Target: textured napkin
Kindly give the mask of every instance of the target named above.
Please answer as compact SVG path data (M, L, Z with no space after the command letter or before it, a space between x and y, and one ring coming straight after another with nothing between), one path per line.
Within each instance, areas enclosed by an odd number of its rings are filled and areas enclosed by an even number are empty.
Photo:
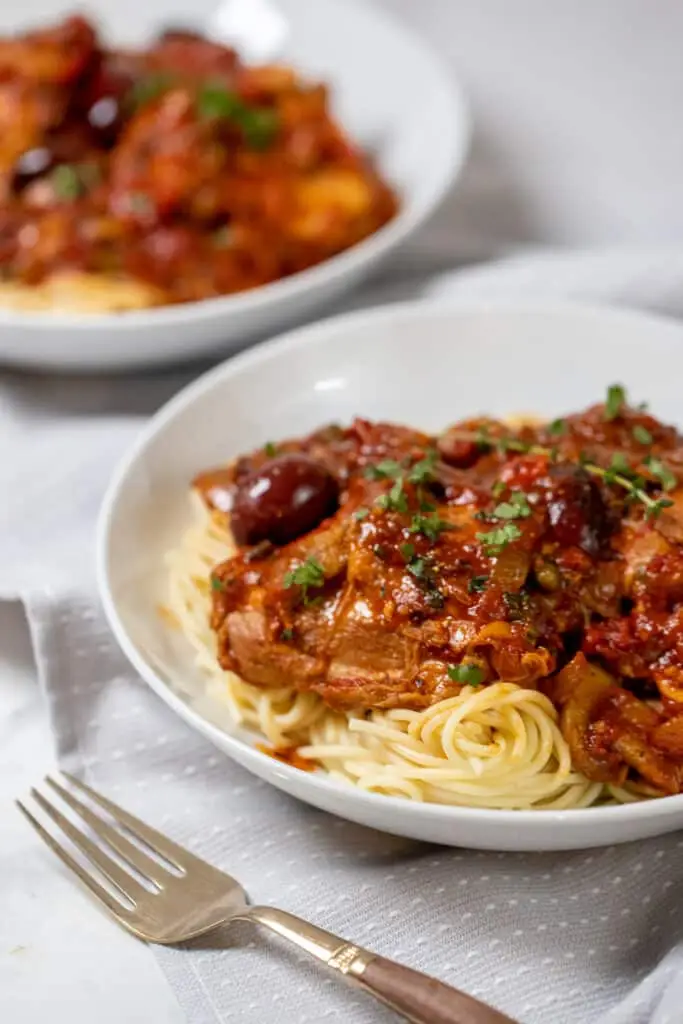
M96 510L112 466L140 428L140 414L152 409L183 382L184 373L126 381L50 382L8 374L0 391L0 423L6 456L0 462L0 486L5 497L0 516L0 591L7 599L20 595L26 605L38 671L59 762L240 880L254 900L278 904L352 940L430 972L500 1007L525 1024L677 1024L683 999L683 835L618 847L566 854L498 854L436 848L377 833L312 810L250 776L184 725L136 678L111 639L99 609L92 578L92 533ZM268 937L240 925L219 940L230 950L153 951L191 1024L220 1024L227 1021L362 1024L394 1018ZM683 260L666 254L595 254L568 256L544 254L434 278L381 284L354 300L359 304L413 296L559 295L626 302L674 314L683 312Z

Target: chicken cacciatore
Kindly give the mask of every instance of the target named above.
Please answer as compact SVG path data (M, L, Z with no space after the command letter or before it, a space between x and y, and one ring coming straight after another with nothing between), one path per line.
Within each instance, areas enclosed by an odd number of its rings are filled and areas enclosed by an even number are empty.
M545 692L557 707L575 768L594 781L642 783L654 792L677 793L683 789L683 436L641 408L630 407L622 387L612 386L604 403L542 425L513 426L486 417L460 422L436 438L407 427L358 419L348 428L329 426L301 439L269 444L223 468L200 474L193 483L209 508L230 527L239 551L212 572L212 627L217 635L220 664L261 688L291 687L316 693L333 709L362 713L375 708L424 708L462 691L501 680Z

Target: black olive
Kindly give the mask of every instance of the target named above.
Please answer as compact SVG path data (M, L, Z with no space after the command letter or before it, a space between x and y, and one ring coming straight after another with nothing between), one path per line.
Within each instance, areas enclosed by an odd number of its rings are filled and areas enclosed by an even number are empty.
M18 191L24 188L53 169L57 162L54 152L50 147L43 146L28 150L21 155L16 162L13 169L13 186Z
M304 455L286 454L271 459L242 478L235 490L230 517L231 528L236 541L239 545L253 545L265 540L278 544L288 543L312 529L336 510L338 503L338 483L326 467Z
M102 146L107 147L114 145L122 125L122 115L120 98L114 95L105 95L96 100L89 109L87 113L87 119L96 141Z
M597 555L601 543L609 530L608 511L598 486L584 470L560 465L552 468L550 472L551 484L548 495L547 511L551 529L555 539L563 546L579 546L590 555Z

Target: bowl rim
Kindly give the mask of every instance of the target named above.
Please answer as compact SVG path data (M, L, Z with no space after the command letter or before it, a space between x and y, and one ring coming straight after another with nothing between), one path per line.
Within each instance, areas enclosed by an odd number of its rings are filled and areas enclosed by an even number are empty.
M154 669L129 636L119 613L109 577L108 556L109 540L120 497L130 473L153 440L179 413L201 400L203 395L248 368L257 367L296 349L311 347L327 336L384 321L433 319L464 314L518 312L542 316L572 317L578 321L596 319L610 323L614 327L624 323L678 334L677 345L683 341L683 327L674 318L605 304L581 303L565 300L518 299L427 301L410 301L328 317L323 320L294 329L220 363L183 388L153 415L115 468L101 504L96 529L96 582L108 624L126 657L145 682L181 717L227 753L233 747L236 761L272 783L285 779L288 790L301 789L301 771L275 761L240 737L224 731L182 700ZM624 823L660 819L662 823L683 813L683 794L625 804L561 810L513 810L459 806L413 801L345 786L322 773L306 773L306 789L334 798L342 796L367 808L411 816L418 820L429 820L456 825L496 824L507 830L516 827L540 829L560 828L565 832L601 822Z
M361 241L309 268L280 279L239 292L184 303L163 305L141 310L126 310L114 313L71 313L56 311L23 311L0 307L0 329L18 327L45 332L67 328L79 333L105 327L109 330L122 331L136 328L190 326L225 316L246 317L264 305L271 306L292 301L306 291L334 284L350 272L370 266L386 254L399 246L436 211L456 181L468 157L472 135L472 118L470 106L463 86L438 49L388 9L367 6L358 0L344 0L344 8L354 8L355 16L390 25L393 33L399 36L423 56L435 70L442 99L449 107L448 134L444 131L443 138L446 154L434 179L431 192L418 203L403 203L392 220Z

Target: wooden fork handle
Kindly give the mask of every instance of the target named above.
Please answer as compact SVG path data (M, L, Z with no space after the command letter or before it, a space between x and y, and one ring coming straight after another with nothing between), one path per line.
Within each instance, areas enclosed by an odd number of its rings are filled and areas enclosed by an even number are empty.
M247 906L234 916L260 923L293 943L369 993L413 1024L517 1024L511 1018L438 980L369 951L279 908L259 906Z
M381 956L372 956L355 979L358 985L414 1024L516 1024L509 1017L469 996L434 978Z

